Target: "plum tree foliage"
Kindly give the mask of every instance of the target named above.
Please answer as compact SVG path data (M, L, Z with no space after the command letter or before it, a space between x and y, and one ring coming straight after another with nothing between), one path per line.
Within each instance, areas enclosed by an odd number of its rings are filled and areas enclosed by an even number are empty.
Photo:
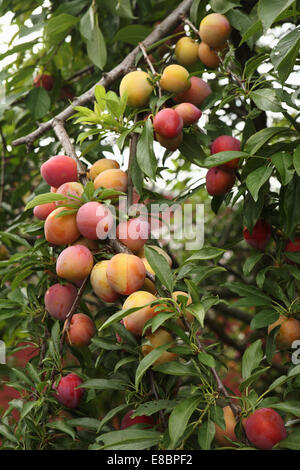
M299 93L295 79L299 64L299 1L160 0L62 0L26 2L2 0L0 14L10 13L17 33L2 55L0 123L0 278L0 337L6 344L7 364L0 364L0 444L2 449L156 449L275 448L300 450L300 365L294 341L300 340L300 241L300 148ZM150 237L147 218L136 213L124 221L115 207L126 193L130 202L166 204L159 225L174 217L172 204L205 204L205 242L202 248L187 251L184 240L164 241ZM134 238L129 228L146 232L148 239ZM116 240L109 237L114 224L118 227ZM195 211L190 225L196 226ZM158 216L151 211L149 221Z

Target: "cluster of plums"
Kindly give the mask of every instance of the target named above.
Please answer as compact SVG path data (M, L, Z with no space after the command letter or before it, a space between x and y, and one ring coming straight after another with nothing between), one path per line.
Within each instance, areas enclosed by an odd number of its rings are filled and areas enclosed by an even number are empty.
M53 318L64 321L77 299L78 289L88 276L93 290L103 302L109 303L121 300L123 309L139 308L134 312L124 317L122 321L123 326L141 340L143 356L160 346L168 344L170 349L175 346L175 339L165 328L160 328L153 333L147 332L142 339L145 323L167 307L159 303L155 284L146 276L147 272L155 275L144 254L144 246L150 236L148 219L140 217L119 223L116 232L117 238L131 252L114 254L111 258L94 263L94 257L99 249L98 240L106 240L114 224L114 218L107 204L96 201L84 202L82 198L84 187L78 180L77 165L73 159L64 155L57 155L44 163L41 168L41 175L55 193L68 198L34 207L34 215L44 222L45 239L53 246L64 247L56 261L56 273L60 281L48 288L44 299L46 309ZM184 66L190 66L200 58L207 67L218 67L219 61L218 52L224 49L231 30L229 22L225 16L218 14L210 14L203 19L199 27L200 44L188 37L181 38L176 45L175 54L179 64L168 65L160 75L159 85L162 90L172 94L175 107L161 109L152 119L156 141L169 150L176 150L182 142L183 127L195 124L201 116L201 105L211 92L209 85L201 78L190 76ZM270 449L286 436L284 422L277 412L267 407L257 410L242 421L248 440L259 449ZM104 159L95 162L87 174L96 189L101 188L127 192L128 176L114 160ZM155 87L149 74L143 71L134 71L125 75L120 84L120 96L127 95L127 104L132 107L145 107ZM235 159L209 170L206 177L207 192L213 196L222 196L231 190L235 181L239 159ZM66 339L73 348L88 346L97 330L91 317L82 313L75 313L72 317ZM60 403L69 408L76 408L83 396L82 380L75 372L61 377L56 389L56 396ZM289 347L293 339L300 338L300 322L294 319L281 316L278 321L269 327L269 331L281 324L277 342L279 348ZM251 233L245 227L244 238L252 247L264 251L271 237L271 225L259 219ZM216 425L215 441L222 446L234 446L231 441L237 441L234 431L236 420L229 405L223 408L226 430ZM211 146L211 155L225 151L240 151L240 141L234 137L223 135L215 139ZM135 424L142 424L150 428L156 424L152 417L142 416L131 419L132 409L122 419L121 430ZM53 79L50 75L44 74L36 77L34 85L43 87L48 91L53 88ZM186 292L176 291L171 296L181 309L184 296L186 306L193 301ZM177 354L166 350L157 360L155 364L177 360ZM287 243L286 251L300 251L300 241ZM172 261L160 247L153 246L172 266ZM191 323L193 316L186 310L186 321ZM180 326L185 327L179 316L176 321ZM117 334L117 341L122 342L122 338Z
M41 175L51 187L51 191L68 199L40 205L34 208L34 215L44 221L44 235L50 245L63 248L56 260L56 273L60 281L50 286L45 294L44 300L46 309L53 318L67 322L67 316L75 302L78 294L78 288L88 276L93 290L103 302L110 303L122 300L124 310L138 307L138 310L124 317L122 323L126 329L141 339L145 323L164 309L169 309L167 305L157 305L156 287L152 280L146 278L146 272L156 275L144 256L144 246L149 237L150 224L146 218L136 217L119 223L116 230L117 239L130 251L125 253L118 253L107 259L94 263L94 257L99 250L98 241L108 237L114 221L113 216L108 206L97 201L84 202L81 198L85 187L77 181L77 165L73 159L65 155L57 155L46 161L41 167ZM95 188L112 189L125 192L127 188L127 173L121 170L116 160L102 159L95 163L87 173ZM73 313L67 333L67 341L73 347L78 348L88 346L97 330L91 317L83 313ZM58 400L66 406L71 408L77 406L84 392L78 387L82 381L76 374L69 374L60 380L56 391ZM146 355L155 348L166 344L175 345L173 336L162 327L152 333L146 333L142 346L142 355ZM166 350L154 364L177 360L177 355ZM172 293L172 298L181 306L180 297L187 296L187 304L193 302L186 292L177 291ZM171 267L172 262L169 256L158 246L152 245L165 258ZM187 320L191 321L192 315L187 313ZM182 321L178 318L178 323L183 326Z
M212 13L203 18L200 24L199 33L201 40L200 44L191 38L186 36L179 39L175 48L175 55L178 63L184 66L190 66L196 63L200 59L203 64L208 68L217 68L220 63L220 59L218 53L223 51L227 46L227 41L231 32L231 26L226 16L216 13Z

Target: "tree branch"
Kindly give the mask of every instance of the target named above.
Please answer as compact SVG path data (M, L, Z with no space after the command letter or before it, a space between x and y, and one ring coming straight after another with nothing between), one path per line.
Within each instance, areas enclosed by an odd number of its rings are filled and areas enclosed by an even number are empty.
M92 87L86 92L74 100L71 105L66 108L55 117L39 126L35 131L12 142L12 146L17 146L22 144L26 144L30 148L35 140L51 129L53 126L55 119L59 121L64 122L74 114L73 106L82 106L94 100L95 86L100 85L107 87L116 80L126 73L130 68L134 66L136 57L140 51L139 45L126 56L124 60L109 72L103 74L102 78ZM143 42L143 43L146 48L163 38L173 28L177 25L180 15L185 14L189 11L193 0L184 0L176 9L151 32Z

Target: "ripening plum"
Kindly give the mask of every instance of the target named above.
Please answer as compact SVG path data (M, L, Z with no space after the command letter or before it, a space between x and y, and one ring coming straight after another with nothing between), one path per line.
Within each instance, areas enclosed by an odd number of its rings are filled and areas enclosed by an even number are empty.
M200 24L199 30L199 34L202 41L208 45L213 48L222 46L228 39L230 35L231 31L231 27L229 22L227 18L223 15L218 13L213 13L208 15L203 18Z
M149 74L143 71L134 71L126 74L122 79L120 85L119 91L122 98L125 93L127 93L127 104L132 107L141 107L147 105L149 101L151 95L153 91L153 86L151 83L151 78Z
M113 226L114 222L113 216L110 210L107 206L96 201L92 201L84 204L80 207L77 213L76 220L78 229L81 235L89 239L94 240L100 239L104 241L107 237Z
M123 305L123 310L134 308L141 307L140 309L128 315L123 318L124 326L127 330L136 335L141 336L142 334L145 323L152 318L158 314L155 311L156 306L146 305L158 299L154 295L148 292L144 291L136 291L127 297Z
M203 42L201 42L198 49L198 54L199 58L202 62L207 68L216 68L218 67L220 63L220 59L217 53L217 52L221 52L227 47L226 44L220 47L216 48L211 48L210 46Z
M62 87L61 86L60 93L60 99L62 100L71 101L75 98L75 94L73 88L70 86L66 85Z
M122 192L127 192L128 178L127 173L122 170L118 169L109 169L102 172L95 178L94 183L95 189L102 187L107 189L111 189Z
M77 290L74 285L69 283L64 285L57 283L48 288L45 294L44 300L46 309L53 318L60 320L65 320L65 319L73 304L76 298L77 294Z
M104 171L110 169L119 169L120 167L117 161L116 160L105 158L101 158L103 159L98 160L93 164L88 173L88 177L94 181L97 176Z
M99 245L97 241L89 239L85 237L81 237L72 244L74 245L82 245L88 248L91 252L95 252L99 251Z
M70 182L62 184L56 191L56 194L61 194L66 197L68 197L68 200L56 201L56 205L59 206L70 204L80 205L80 201L75 198L81 198L82 194L83 194L84 188L82 184L78 182Z
M119 240L128 248L132 251L135 252L142 248L147 241L149 237L150 229L148 221L141 217L134 218L127 221L121 222L117 227L116 235Z
M185 68L180 65L175 64L171 64L165 68L162 74L160 81L160 85L162 89L171 93L182 93L189 89L191 85L191 82L189 78L189 72Z
M287 434L284 422L280 415L274 410L270 408L260 408L253 413L246 419L245 426L245 430L248 440L259 449L270 450L279 442L287 437Z
M69 373L69 374L61 378L59 383L57 387L57 392L56 396L59 402L65 406L69 408L77 408L84 394L84 390L81 388L76 388L84 382L77 374L73 373Z
M153 120L153 126L155 131L161 136L168 139L172 139L177 137L182 131L183 127L183 120L179 114L172 108L164 108L158 112L155 116Z
M74 245L66 248L61 252L57 259L56 264L56 271L57 275L67 280L72 281L80 281L85 279L90 273L93 267L93 256L89 249L82 245Z
M169 139L162 136L157 133L155 133L155 137L156 139L160 144L162 146L168 150L170 151L174 151L178 149L180 146L182 142L183 138L183 133L181 132L177 137Z
M265 220L259 219L254 226L251 234L245 226L243 230L243 235L246 242L252 247L260 251L264 251L271 237L271 233L272 229L271 225L267 222Z
M237 423L233 412L230 406L228 405L223 408L223 413L225 424L225 431L219 426L215 423L215 436L214 438L217 443L218 444L223 447L235 447L235 445L229 441L237 441L237 438L235 434L235 427ZM230 439L228 441L227 437Z
M96 329L94 323L91 318L87 315L82 313L78 313L73 315L67 335L68 342L71 346L76 347L80 347L87 346L90 344L92 337L96 334Z
M146 335L147 341L142 346L142 352L144 356L150 353L153 349L170 343L170 348L175 347L175 343L173 337L169 332L163 328L158 328L154 333ZM168 351L164 351L159 358L155 361L153 365L157 365L168 362L176 361L178 357L176 353L173 353Z
M52 211L56 209L56 204L53 202L49 202L51 203L40 204L42 205L35 206L33 212L34 216L41 220L45 220Z
M43 74L39 74L34 77L34 86L37 87L41 87L48 91L52 90L54 83L54 78L49 74L45 73Z
M240 151L241 147L241 144L239 140L233 137L226 135L222 135L224 136L220 136L213 141L211 145L211 155L218 154L216 153L227 151ZM226 166L234 169L238 167L240 158L236 158L225 163L221 166Z
M279 319L270 325L268 327L268 334L276 327L280 325L279 331L276 337L276 344L279 350L283 350L288 349L292 346L293 342L300 339L300 323L297 319L293 318L289 318L282 315L280 315Z
M77 165L75 161L70 157L65 155L58 155L52 157L42 164L40 171L41 175L48 184L53 187L57 188L63 184L69 182L77 181L78 178L77 173Z
M48 216L45 222L44 227L45 237L49 244L50 243L60 246L72 243L78 239L80 235L76 222L76 214L72 213L63 215L59 217L57 217L61 212L71 210L64 207L59 207L52 211Z
M175 51L175 55L178 63L183 66L190 66L194 64L199 60L198 51L199 44L191 38L186 36L179 39L176 44Z
M119 294L113 290L107 279L107 275L106 273L109 260L104 260L95 264L91 272L90 276L90 280L93 290L98 297L105 302L115 302L119 298Z
M291 252L291 253L300 251L300 238L298 237L299 238L295 238L295 241L289 240L288 241L285 246L284 251L285 252ZM294 264L294 261L290 260L291 259L286 258L286 262L289 264Z
M120 253L113 256L110 260L107 266L107 278L109 283L113 290L123 295L129 295L141 288L145 281L146 271L143 263L139 257L125 253Z
M190 78L191 87L184 92L177 94L174 98L175 102L179 103L188 102L198 107L200 107L203 102L212 92L212 91L208 84L202 79L198 77L194 76Z
M126 429L131 426L137 424L145 424L142 429L152 428L155 424L154 419L150 416L143 415L132 418L131 417L135 410L129 410L124 416L121 422L121 430Z
M183 125L185 126L190 125L195 123L199 120L202 115L202 114L201 110L191 103L180 103L174 107L175 111L180 115L183 121Z
M234 184L235 180L235 175L234 170L224 167L213 167L208 170L206 177L206 188L208 193L213 196L221 196L225 194L230 191Z

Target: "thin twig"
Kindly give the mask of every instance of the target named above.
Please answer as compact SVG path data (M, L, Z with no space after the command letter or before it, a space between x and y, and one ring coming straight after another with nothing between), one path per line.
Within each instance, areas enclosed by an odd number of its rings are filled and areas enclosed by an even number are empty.
M150 369L149 373L151 388L151 390L156 400L158 400L160 399L158 394L154 377L152 370ZM164 431L167 427L167 425L164 414L163 414L162 410L160 410L159 415L160 415L160 419L164 429Z
M211 372L215 379L218 387L219 392L223 394L225 398L229 399L229 405L231 408L233 412L235 417L238 418L239 414L239 409L231 400L231 398L226 389L215 368L216 367L210 367ZM199 351L204 352L205 352L205 348L203 347L201 342L198 336L196 336L196 340ZM185 325L186 328L189 332L190 334L191 330L190 325L186 318L183 315L183 321Z
M139 46L147 63L154 77L155 77L158 75L148 55L145 47L143 43L141 42L140 41ZM161 99L162 93L161 88L159 82L158 83L157 81L156 86L157 84L158 94Z
M65 339L65 335L68 334L72 318L76 310L86 287L89 277L86 277L83 281L77 293L77 295L73 303L71 308L66 317L60 342L60 353L62 356L63 348L64 341Z

